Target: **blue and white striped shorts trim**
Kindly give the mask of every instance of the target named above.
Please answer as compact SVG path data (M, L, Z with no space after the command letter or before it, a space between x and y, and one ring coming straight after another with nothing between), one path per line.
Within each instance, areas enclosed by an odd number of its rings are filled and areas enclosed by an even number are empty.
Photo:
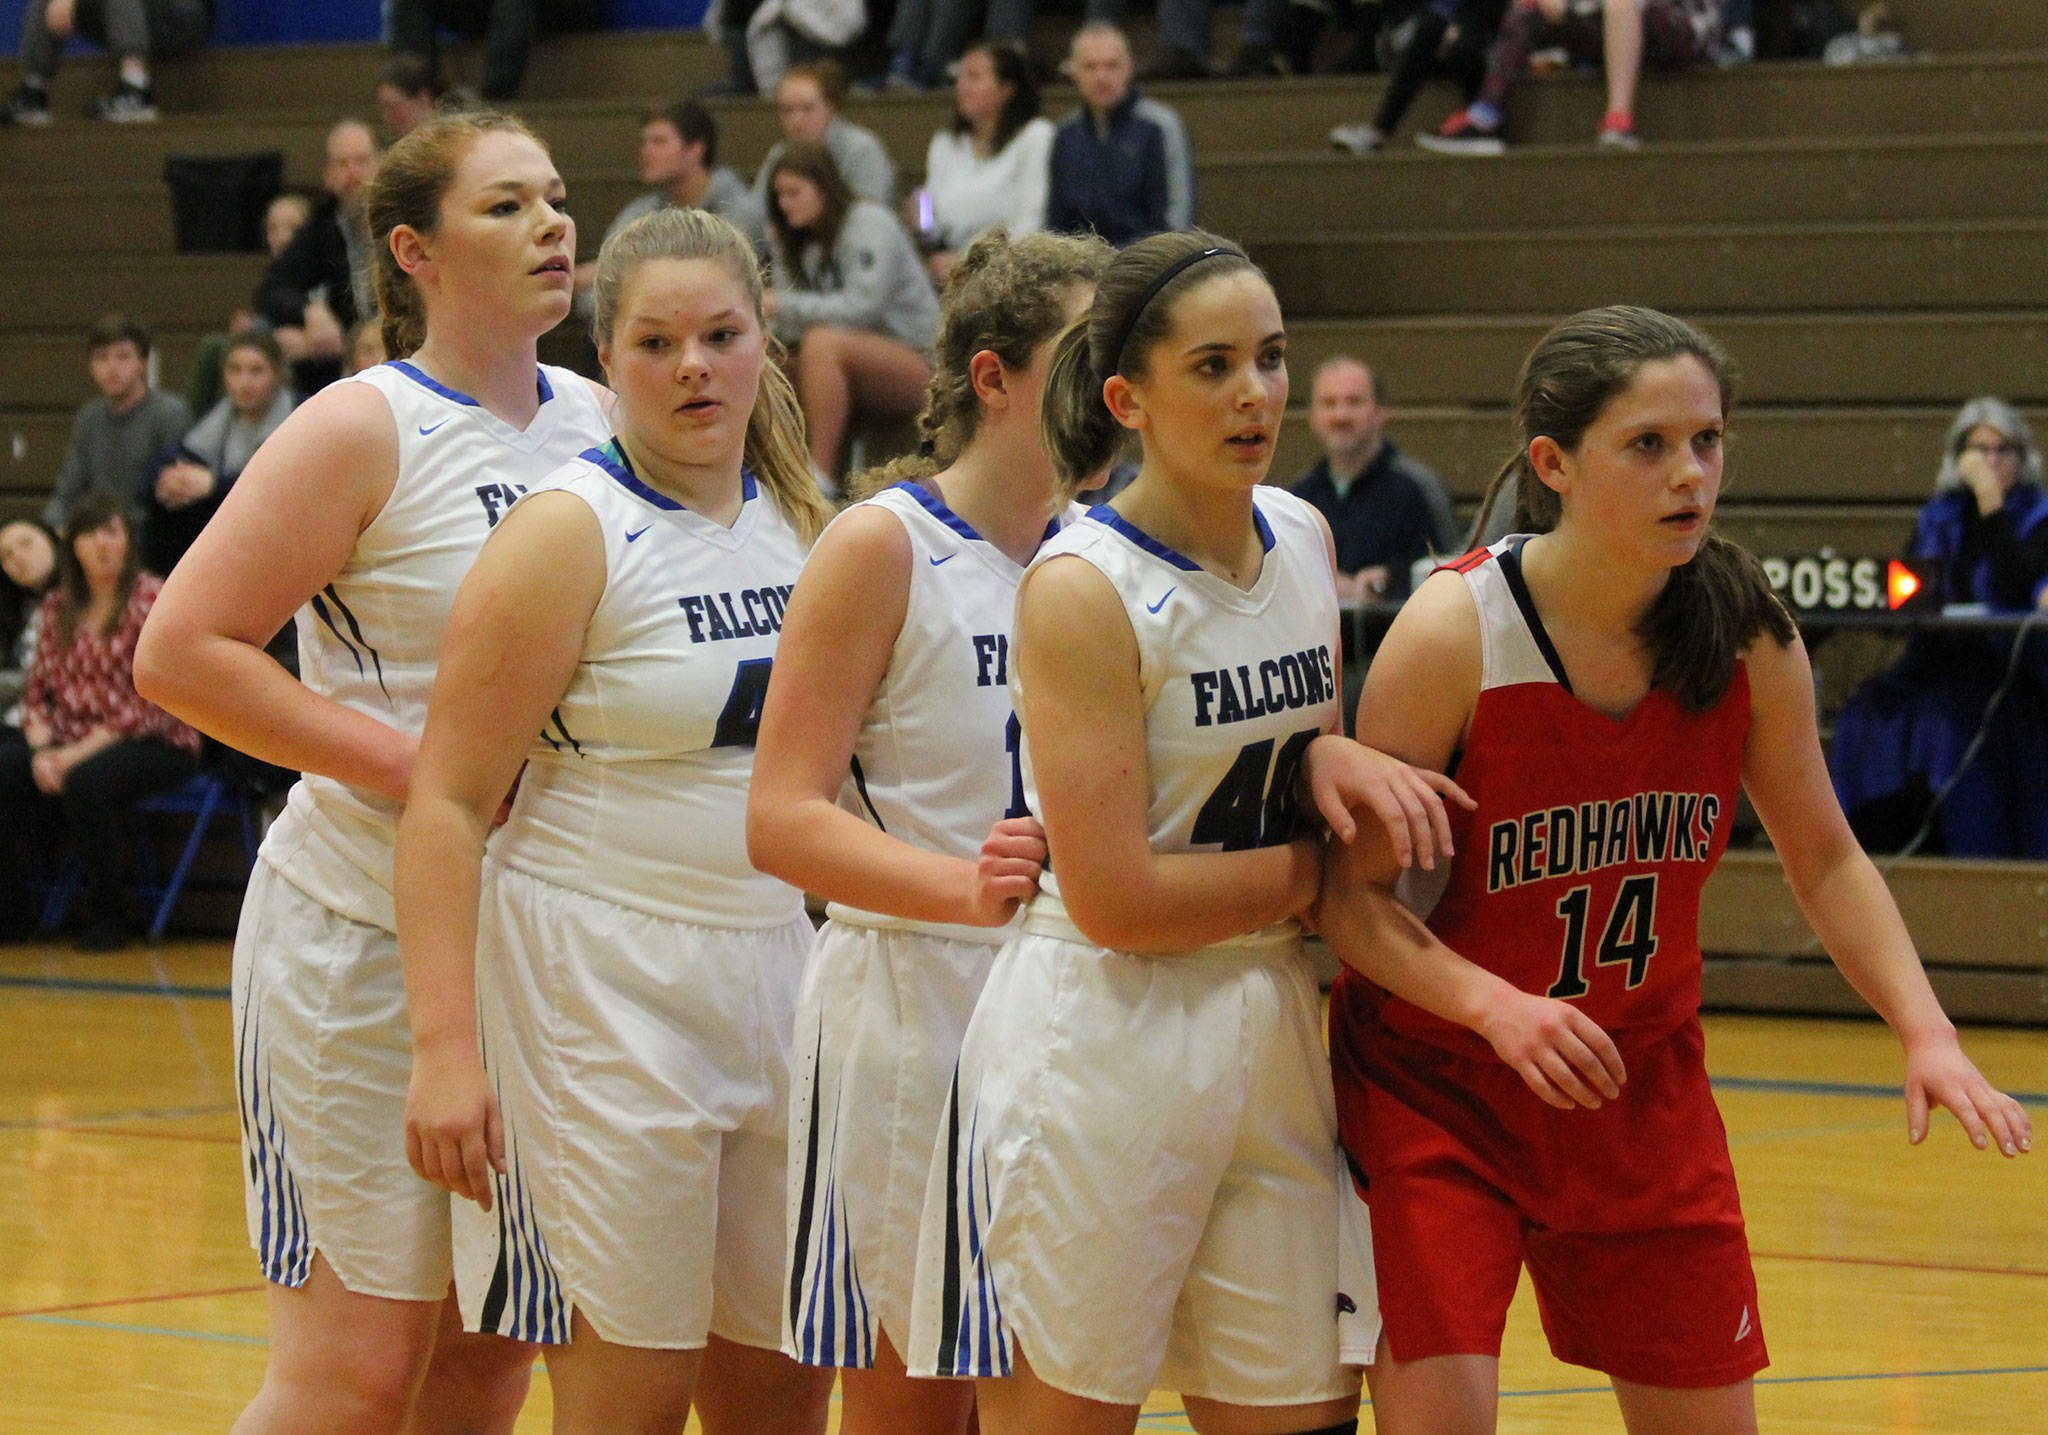
M495 1213L497 1220L497 1259L481 1309L480 1330L513 1339L545 1344L564 1344L570 1340L570 1302L566 1299L537 1220L512 1133L507 1130L507 1172L493 1175Z
M823 1115L813 1099L805 1137L805 1164L793 1249L788 1311L795 1358L807 1365L867 1369L874 1364L877 1322L861 1284L858 1255L853 1247L853 1228L838 1178L838 1110L835 1102L829 1141L821 1141ZM819 1191L821 1153L824 1160L824 1189Z
M252 1241L266 1280L292 1289L302 1286L309 1277L314 1252L299 1186L287 1163L284 1134L277 1120L269 1063L264 1057L259 1015L254 1004L255 980L244 999L236 1072L238 1107L247 1180L256 1198L258 1217L252 1221Z
M958 1074L956 1070L946 1115L947 1203L940 1344L934 1365L937 1376L991 1377L1011 1375L1010 1341L985 1241L992 1213L986 1152L978 1144L978 1107L969 1120L965 1151L961 1146Z

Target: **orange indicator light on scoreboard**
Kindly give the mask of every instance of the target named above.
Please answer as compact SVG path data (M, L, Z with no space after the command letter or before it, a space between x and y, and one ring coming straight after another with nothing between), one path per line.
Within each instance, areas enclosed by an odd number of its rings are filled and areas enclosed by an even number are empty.
M1919 592L1922 586L1922 579L1903 563L1893 559L1889 564L1887 579L1887 591L1889 607L1894 610L1901 608Z

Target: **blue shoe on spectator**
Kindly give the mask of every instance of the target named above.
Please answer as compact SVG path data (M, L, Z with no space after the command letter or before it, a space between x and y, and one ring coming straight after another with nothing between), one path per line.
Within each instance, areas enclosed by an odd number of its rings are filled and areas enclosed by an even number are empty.
M153 123L160 117L148 88L124 81L109 95L93 103L90 113L96 118L115 123Z
M51 117L47 91L23 83L17 86L13 94L0 110L0 124L40 126L49 124Z

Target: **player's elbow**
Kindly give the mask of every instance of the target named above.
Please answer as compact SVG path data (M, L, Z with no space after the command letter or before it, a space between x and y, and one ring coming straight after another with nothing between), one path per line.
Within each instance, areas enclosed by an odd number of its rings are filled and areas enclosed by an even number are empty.
M798 878L792 875L791 848L786 836L789 828L789 805L770 789L757 785L750 793L746 811L745 836L748 861L760 873L786 881L797 882Z
M187 668L173 625L153 612L140 633L132 663L132 677L136 690L145 700L181 717L187 716L181 709L182 682Z

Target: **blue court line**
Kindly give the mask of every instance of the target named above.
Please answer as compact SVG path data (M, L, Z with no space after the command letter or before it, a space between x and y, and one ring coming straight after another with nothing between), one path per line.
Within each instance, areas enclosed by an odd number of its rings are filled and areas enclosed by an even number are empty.
M95 1321L52 1315L30 1315L16 1318L22 1321L101 1331L159 1336L262 1347L267 1345L267 1340L256 1337L232 1335L223 1333Z
M1904 1088L1879 1084L1849 1083L1793 1079L1726 1076L1712 1076L1709 1083L1716 1089L1747 1092L1832 1096L1902 1098ZM2048 1106L2048 1093L2009 1092L2013 1099L2025 1105Z
M208 999L227 999L232 994L229 987L193 986L154 982L129 982L51 977L0 975L0 988L37 989L96 994L118 994L172 996Z

